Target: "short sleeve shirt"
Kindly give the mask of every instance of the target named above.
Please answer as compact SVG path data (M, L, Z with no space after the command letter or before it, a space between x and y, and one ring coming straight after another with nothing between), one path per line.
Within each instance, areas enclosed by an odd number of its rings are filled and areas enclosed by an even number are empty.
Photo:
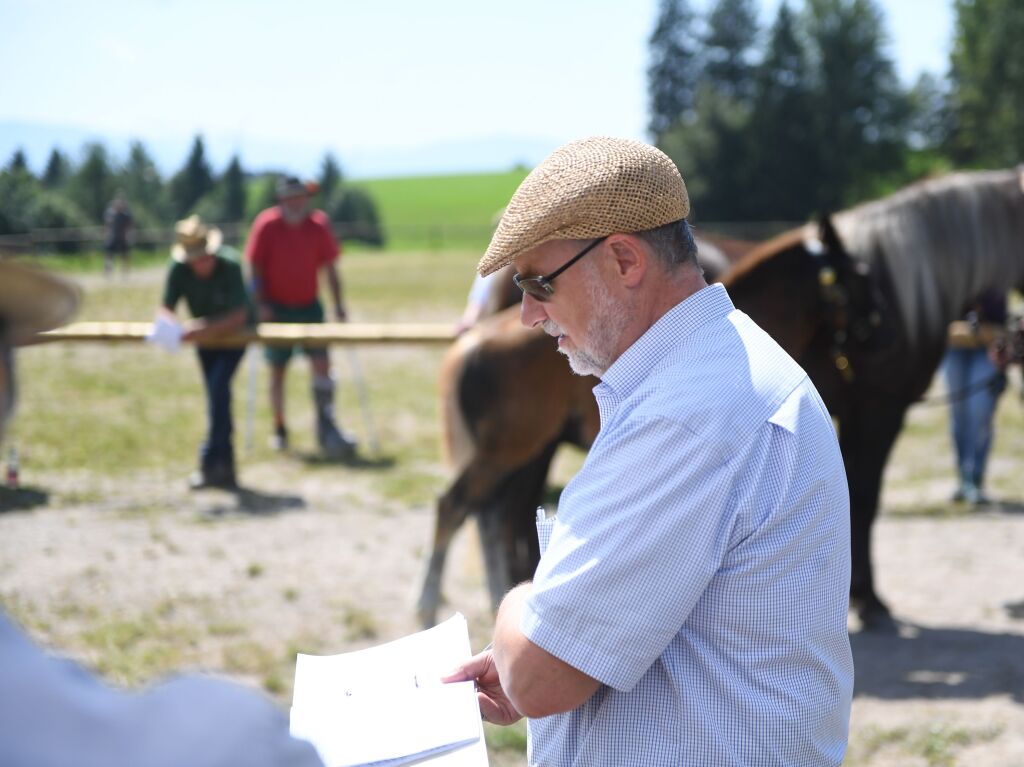
M217 256L214 270L208 278L199 278L186 263L172 262L166 279L162 304L173 311L180 299L184 298L193 317L216 317L245 306L252 314L239 263Z
M846 621L850 572L849 503L845 473L831 419L804 371L743 313L734 309L722 285L699 291L666 314L610 367L595 390L602 427L581 471L565 488L520 626L532 642L602 683L597 692L577 710L529 721L529 762L540 765L839 765L847 740L853 671Z
M291 225L283 219L279 206L261 212L254 221L246 249L246 257L259 277L263 297L271 303L288 307L308 306L318 299L317 279L320 268L335 261L339 255L339 245L332 233L329 218L321 211L315 210L298 225Z

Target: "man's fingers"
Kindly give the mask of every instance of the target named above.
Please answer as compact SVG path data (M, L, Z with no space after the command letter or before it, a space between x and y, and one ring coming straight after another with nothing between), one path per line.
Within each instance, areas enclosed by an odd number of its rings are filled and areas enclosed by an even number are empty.
M463 664L442 677L441 682L457 682L475 680L484 674L490 666L489 659L485 652L473 657Z

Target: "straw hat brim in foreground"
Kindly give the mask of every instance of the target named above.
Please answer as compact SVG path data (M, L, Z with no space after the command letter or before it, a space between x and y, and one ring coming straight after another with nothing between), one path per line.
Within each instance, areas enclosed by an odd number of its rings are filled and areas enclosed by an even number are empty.
M550 240L599 238L617 232L632 233L656 228L686 218L690 209L688 195L681 175L670 158L655 147L634 140L606 137L592 137L571 142L556 150L527 176L516 191L503 214L486 253L478 265L478 273L485 276L509 264L520 255Z
M6 329L9 341L16 346L31 342L38 333L58 327L66 323L78 308L81 296L79 289L68 281L37 269L8 261L0 260L0 320Z

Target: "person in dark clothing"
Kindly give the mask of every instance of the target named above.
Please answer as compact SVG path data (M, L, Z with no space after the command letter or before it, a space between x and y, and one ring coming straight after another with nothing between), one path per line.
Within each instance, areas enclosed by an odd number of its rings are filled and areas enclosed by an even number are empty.
M123 196L119 192L110 203L104 214L104 222L106 227L104 271L108 276L113 273L115 257L121 260L122 273L126 274L130 264L130 245L129 238L134 225L134 220L130 210Z
M172 320L178 300L184 298L194 318L184 326L181 340L195 342L204 380L207 399L208 429L207 436L200 449L199 470L189 478L193 489L215 487L234 489L237 485L232 437L231 383L245 348L215 348L205 344L210 340L238 330L254 319L245 288L240 264L218 253L222 239L221 232L202 223L197 215L176 223L176 242L172 249L172 261L167 277L160 311Z

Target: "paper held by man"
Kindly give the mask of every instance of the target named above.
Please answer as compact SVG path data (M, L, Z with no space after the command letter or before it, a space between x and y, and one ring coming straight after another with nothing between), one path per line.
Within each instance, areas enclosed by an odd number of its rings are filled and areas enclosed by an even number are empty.
M408 764L428 764L440 767L487 767L487 757L475 687L472 682L442 684L439 678L471 655L467 622L458 612L442 624L383 645L344 654L324 656L298 654L290 725L292 735L313 743L327 767L389 767Z

